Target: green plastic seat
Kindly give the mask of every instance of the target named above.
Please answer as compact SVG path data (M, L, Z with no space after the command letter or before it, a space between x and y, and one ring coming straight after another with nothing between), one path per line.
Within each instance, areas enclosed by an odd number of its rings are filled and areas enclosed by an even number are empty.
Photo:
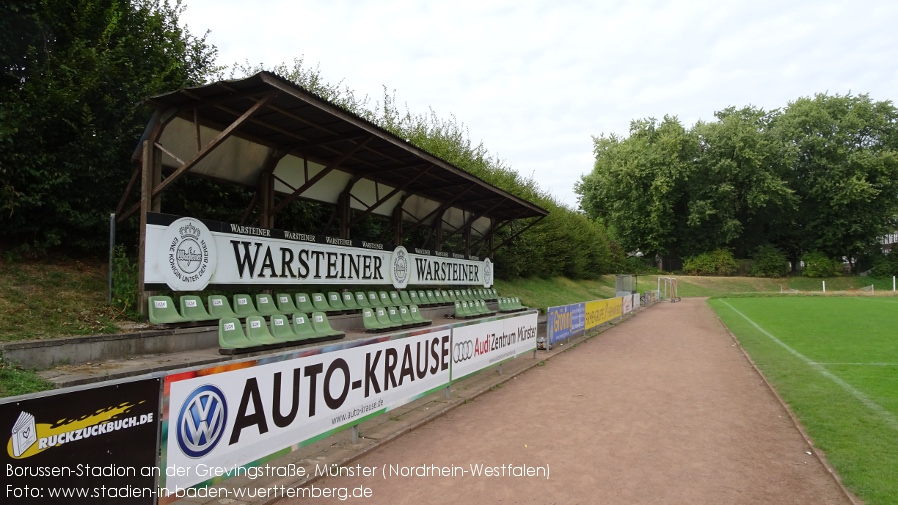
M280 293L275 296L276 304L278 309L281 314L291 314L298 311L297 310L292 296L286 293Z
M400 298L403 304L408 305L412 304L413 303L411 299L410 295L408 291L403 290L399 292Z
M449 302L443 297L442 292L441 290L434 290L433 295L433 296L437 303L442 304L440 305L445 304Z
M327 299L324 294L319 292L311 294L312 304L315 310L316 311L325 312L332 311L332 310L328 303Z
M397 306L403 304L403 302L400 295L398 291L392 290L388 292L391 306Z
M380 302L382 306L387 307L391 305L390 297L387 291L379 291L378 293L378 297Z
M419 305L431 305L431 302L427 299L426 292L423 290L418 290L417 293L418 293L418 297Z
M319 336L314 329L308 316L304 313L294 313L292 319L294 333L298 336L300 340L315 338Z
M311 314L312 326L320 336L332 336L343 335L346 333L335 330L331 327L326 315L324 312L315 312Z
M387 306L386 309L388 317L391 322L398 327L405 327L406 323L402 321L398 308L393 306Z
M363 324L367 332L379 332L386 331L392 328L392 326L386 326L378 321L375 313L375 309L367 308L362 309Z
M490 309L487 305L485 301L481 300L475 300L475 308L480 314L487 315L495 315L496 313Z
M421 314L419 309L417 305L409 305L409 311L413 320L428 325L432 323L432 320L424 318Z
M343 303L347 310L354 311L360 310L361 308L356 301L355 295L349 291L343 291L341 295Z
M452 300L448 290L440 290L440 293L443 300L444 304L451 304L455 301L453 300Z
M413 305L418 305L422 303L421 299L420 299L417 291L413 290L409 290L407 293L407 297L408 296L410 301L410 305L415 304Z
M273 297L268 294L256 294L256 310L259 315L268 316L277 315L281 313L277 306Z
M367 308L371 308L371 306L366 293L362 291L359 291L354 293L356 303L361 309Z
M378 307L374 309L376 318L379 323L385 328L396 329L400 326L390 320L386 308L382 307Z
M148 301L149 309L149 319L152 324L167 324L188 322L189 320L181 315L178 311L170 296L151 296Z
M284 315L273 315L270 319L271 335L277 340L284 342L291 342L299 340L299 338L293 330L290 324L290 319Z
M329 307L329 311L340 312L345 312L349 310L345 305L341 296L339 292L334 291L327 293L327 302Z
M282 343L282 341L276 339L271 335L264 317L257 315L252 315L246 317L246 335L249 340L255 342L260 345L273 345Z
M219 319L210 315L206 309L200 297L195 295L182 295L179 301L181 309L181 315L191 321L207 321L217 319Z
M238 316L232 309L227 297L223 295L209 295L207 298L207 303L208 313L214 318L237 318Z
M251 316L255 316L259 315L255 308L250 295L246 294L237 294L233 295L233 307L234 312L241 318L245 318Z
M368 303L372 308L383 307L379 297L376 291L368 291L367 294Z
M258 346L258 344L249 340L244 333L242 325L238 319L234 317L224 317L219 320L219 346L223 349L244 349Z
M418 326L419 322L416 321L412 318L411 313L408 307L404 305L401 305L397 307L401 321L405 326Z
M504 297L498 297L498 307L500 312L509 312L512 310L509 306L507 299Z
M433 290L426 290L425 293L425 297L430 304L435 305L439 304L434 294Z
M311 299L309 295L305 293L297 293L295 297L296 301L295 305L298 311L305 313L310 313L316 310L312 304Z

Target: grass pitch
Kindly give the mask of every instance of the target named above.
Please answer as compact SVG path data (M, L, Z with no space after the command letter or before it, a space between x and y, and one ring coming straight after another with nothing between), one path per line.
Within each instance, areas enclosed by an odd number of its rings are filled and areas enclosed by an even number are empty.
M898 504L898 298L860 297L768 297L764 298L720 298L709 302L800 420L816 446L824 451L841 476L845 484L868 504Z

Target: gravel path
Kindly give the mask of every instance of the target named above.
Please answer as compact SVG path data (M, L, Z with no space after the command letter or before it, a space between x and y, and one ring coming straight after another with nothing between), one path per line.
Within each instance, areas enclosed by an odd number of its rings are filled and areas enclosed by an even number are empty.
M443 504L851 504L817 460L789 417L737 347L703 299L685 299L680 303L660 304L521 375L492 392L359 459L341 475L314 482L320 492L328 488L367 489L370 498L284 500L278 503ZM491 468L499 476L471 475L478 466ZM413 475L383 477L390 470ZM346 476L370 471L374 476ZM521 472L534 476L510 476Z

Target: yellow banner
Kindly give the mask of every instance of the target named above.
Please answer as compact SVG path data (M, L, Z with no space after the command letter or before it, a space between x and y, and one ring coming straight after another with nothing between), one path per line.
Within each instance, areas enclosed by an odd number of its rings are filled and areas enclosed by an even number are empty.
M610 299L593 301L585 303L585 329L588 330L611 320L622 315L623 302L621 297Z

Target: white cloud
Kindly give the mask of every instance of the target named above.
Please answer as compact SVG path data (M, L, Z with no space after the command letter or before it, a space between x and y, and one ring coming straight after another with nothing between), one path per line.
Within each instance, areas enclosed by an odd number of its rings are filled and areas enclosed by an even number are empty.
M408 0L357 1L262 0L251 5L232 0L188 0L183 19L195 34L211 29L209 41L219 47L221 64L247 61L271 66L303 56L307 65L318 65L327 82L341 81L358 95L381 101L384 86L414 113L427 113L430 106L443 119L452 114L469 128L471 137L525 176L532 175L561 201L575 206L574 183L592 168L592 136L611 133L627 134L631 119L675 115L688 126L728 106L754 105L768 109L783 107L791 100L819 92L869 94L875 100L890 100L898 86L898 32L893 25L898 16L898 2L799 1L726 2L690 1L609 2L546 0L423 2Z

